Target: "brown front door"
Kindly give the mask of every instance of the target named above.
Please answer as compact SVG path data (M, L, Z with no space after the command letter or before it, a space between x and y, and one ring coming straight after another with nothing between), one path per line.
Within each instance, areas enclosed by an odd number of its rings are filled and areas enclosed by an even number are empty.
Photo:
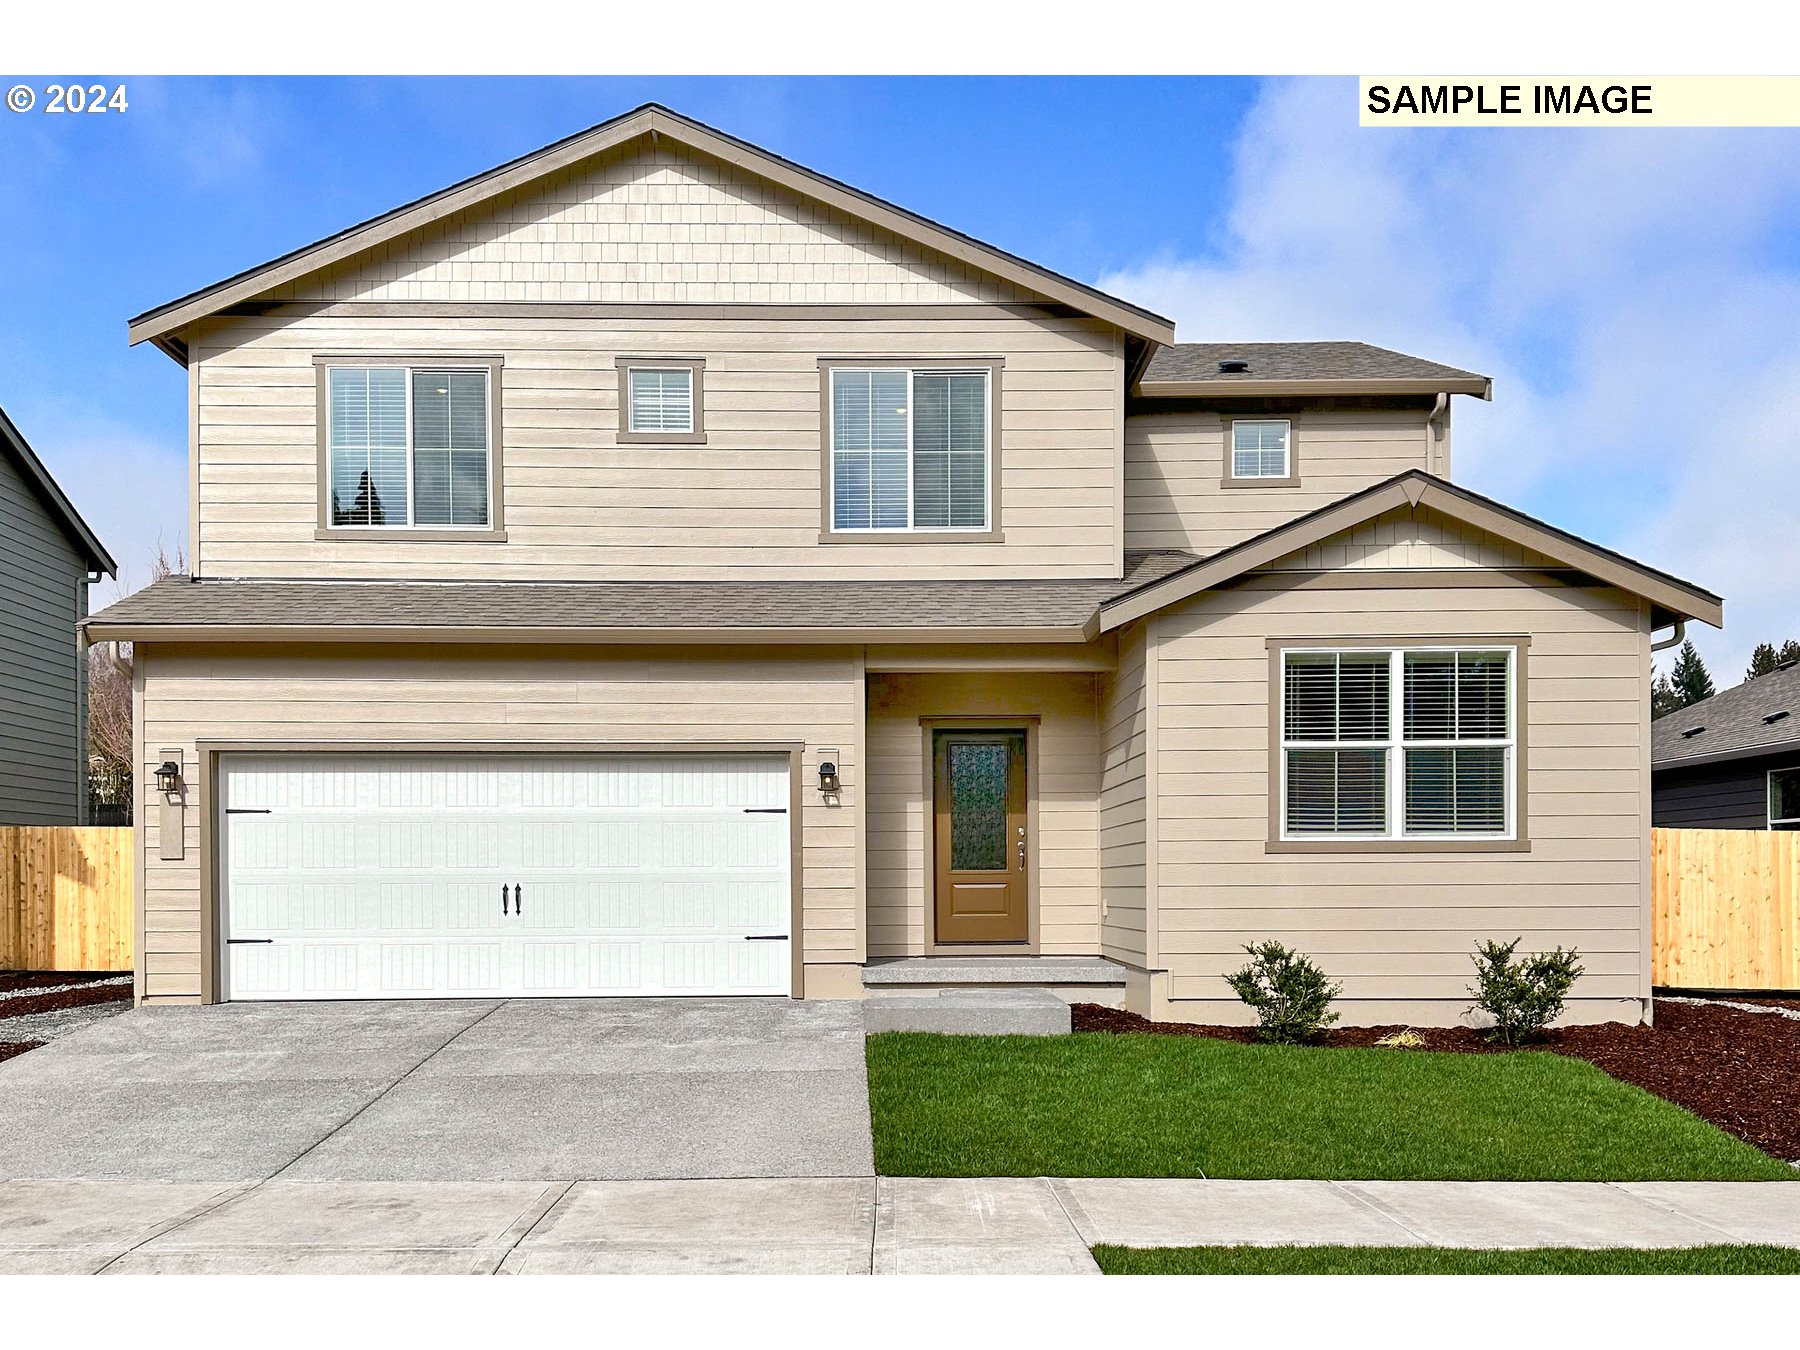
M940 944L1024 942L1028 940L1026 735L1023 731L936 731L934 735L934 809L935 941Z

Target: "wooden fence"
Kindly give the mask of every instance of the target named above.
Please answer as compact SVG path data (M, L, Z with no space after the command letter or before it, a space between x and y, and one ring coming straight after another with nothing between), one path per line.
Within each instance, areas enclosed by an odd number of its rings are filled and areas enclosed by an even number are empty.
M134 881L133 830L128 827L46 827L0 826L0 969L63 970L132 970L133 964Z
M1653 982L1656 986L1693 989L1800 990L1800 832L1738 830L1658 829L1653 831Z

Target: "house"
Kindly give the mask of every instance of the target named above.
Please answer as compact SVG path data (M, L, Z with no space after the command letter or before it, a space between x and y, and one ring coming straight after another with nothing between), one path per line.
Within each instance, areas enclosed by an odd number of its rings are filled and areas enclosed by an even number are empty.
M136 641L145 783L139 995L144 1001L514 994L773 994L822 999L1015 983L1202 1023L1246 1016L1224 981L1249 941L1275 936L1312 952L1343 984L1346 1021L1454 1022L1466 1009L1472 944L1487 936L1579 945L1587 968L1570 1015L1636 1021L1649 1009L1649 655L1653 631L1687 618L1721 622L1719 598L1453 484L1451 399L1490 395L1485 377L1357 343L1181 345L1169 321L652 104L144 314L129 327L186 368L192 417L191 577L161 581L89 620L88 636Z
M1800 829L1800 663L1791 662L1653 722L1653 818L1657 827L1774 830Z
M88 588L91 581L116 572L115 562L76 511L5 411L0 409L0 825L75 825L88 820L86 662L77 626L88 615Z

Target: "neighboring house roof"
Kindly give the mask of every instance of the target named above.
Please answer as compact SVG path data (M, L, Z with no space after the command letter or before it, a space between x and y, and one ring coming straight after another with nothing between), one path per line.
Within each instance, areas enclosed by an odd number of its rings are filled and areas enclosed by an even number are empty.
M1101 601L1194 563L1192 553L1162 552L1129 555L1123 580L893 581L412 582L205 580L167 578L116 602L86 621L88 639L376 640L392 636L451 641L516 641L663 640L678 636L721 641L846 641L856 635L887 634L943 640L961 632L976 640L1083 641Z
M1215 343L1176 343L1157 350L1141 377L1135 392L1142 397L1314 395L1368 393L1466 393L1486 399L1492 396L1491 378L1361 342L1283 342ZM1245 369L1221 369L1221 363L1245 363Z
M643 135L664 137L848 213L906 239L979 268L1077 310L1107 320L1150 344L1174 341L1172 321L804 167L651 102L622 115L132 318L127 331L132 344L150 340L185 364L180 328L323 268L382 245L402 235L564 169Z
M1722 599L1709 592L1420 470L1410 470L1194 563L1173 574L1102 602L1099 631L1110 631L1402 506L1424 507L1514 543L1654 602L1657 626L1682 618L1695 618L1722 627Z
M1782 667L1655 720L1651 727L1653 768L1671 768L1737 759L1800 748L1800 663Z
M117 563L84 521L5 412L0 408L0 450L15 461L26 480L34 485L51 514L59 523L66 537L87 562L93 572L116 575Z

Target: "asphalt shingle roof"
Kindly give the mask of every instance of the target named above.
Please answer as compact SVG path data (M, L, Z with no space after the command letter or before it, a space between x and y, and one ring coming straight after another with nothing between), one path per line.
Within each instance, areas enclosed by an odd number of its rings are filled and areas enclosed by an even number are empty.
M93 628L201 627L626 629L883 628L1007 628L1080 626L1093 616L1102 602L1197 562L1194 554L1171 551L1129 554L1124 579L981 581L791 581L499 582L190 580L170 577L121 599L87 620Z
M1800 741L1800 665L1793 665L1747 681L1703 701L1659 718L1652 725L1653 767L1672 767L1688 761L1742 758Z
M1179 343L1159 349L1142 376L1140 384L1204 381L1246 382L1306 380L1482 380L1484 376L1368 344L1348 342ZM1221 373L1219 361L1238 358L1250 364L1242 373Z

